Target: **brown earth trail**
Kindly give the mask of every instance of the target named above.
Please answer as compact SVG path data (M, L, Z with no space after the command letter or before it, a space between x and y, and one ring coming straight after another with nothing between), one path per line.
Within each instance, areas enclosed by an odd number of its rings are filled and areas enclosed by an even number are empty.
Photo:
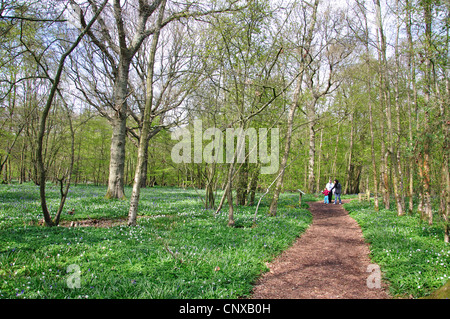
M294 245L268 265L270 270L261 277L254 287L252 298L257 299L384 299L390 298L383 283L380 288L368 288L367 279L375 274L368 272L368 267L372 264L369 258L369 246L364 240L360 227L339 204L325 204L321 202L310 202L310 211L313 216L313 223L301 237L297 239Z

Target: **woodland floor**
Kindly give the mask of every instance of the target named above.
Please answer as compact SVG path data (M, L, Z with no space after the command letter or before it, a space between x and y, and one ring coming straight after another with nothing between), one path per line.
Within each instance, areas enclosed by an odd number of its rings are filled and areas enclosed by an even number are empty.
M371 263L369 256L369 246L364 240L361 229L354 219L352 219L340 204L326 204L320 202L310 202L310 211L313 216L313 223L302 236L298 238L292 246L268 265L270 270L259 279L254 288L251 298L256 299L386 299L391 298L387 292L387 288L383 283L381 288L369 288L366 283L370 273L366 271ZM126 218L116 220L104 219L91 219L74 222L63 222L60 226L84 226L109 227L117 225L126 224ZM343 200L344 204L350 200Z
M382 284L381 288L368 288L367 279L372 274L366 271L371 263L369 256L369 246L364 240L361 229L354 219L352 219L340 204L325 204L321 202L310 202L310 211L313 216L313 223L302 236L297 239L293 246L268 265L270 270L261 277L254 287L252 298L257 299L386 299L390 298L386 287Z

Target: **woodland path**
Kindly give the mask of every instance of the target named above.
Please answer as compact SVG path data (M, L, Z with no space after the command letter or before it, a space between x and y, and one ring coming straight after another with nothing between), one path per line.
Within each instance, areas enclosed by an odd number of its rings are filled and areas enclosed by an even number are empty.
M313 222L307 230L296 241L293 245L280 256L268 264L270 271L264 274L255 285L252 297L254 299L386 299L390 298L386 288L382 283L381 288L368 288L367 279L372 274L366 271L371 263L369 256L369 246L364 240L361 229L354 219L350 217L341 205L325 204L321 202L309 202L309 209L313 216Z

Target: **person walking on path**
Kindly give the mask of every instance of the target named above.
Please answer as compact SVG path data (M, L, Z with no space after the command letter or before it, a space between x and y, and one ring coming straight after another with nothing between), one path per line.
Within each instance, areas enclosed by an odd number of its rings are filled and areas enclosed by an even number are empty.
M332 190L334 189L335 197L334 204L337 204L337 200L339 197L339 204L342 204L341 199L341 189L342 189L341 185L337 179L336 179L333 187Z
M331 179L329 179L329 181L326 185L326 189L329 191L328 196L328 202L331 203L332 199L332 191L334 184L333 184Z

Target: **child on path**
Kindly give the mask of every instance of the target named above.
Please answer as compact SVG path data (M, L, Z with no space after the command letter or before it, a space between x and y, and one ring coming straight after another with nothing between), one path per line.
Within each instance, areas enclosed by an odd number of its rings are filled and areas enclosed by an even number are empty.
M324 203L327 204L329 203L329 198L328 196L330 192L325 188L323 192L321 192L325 195L324 198Z

